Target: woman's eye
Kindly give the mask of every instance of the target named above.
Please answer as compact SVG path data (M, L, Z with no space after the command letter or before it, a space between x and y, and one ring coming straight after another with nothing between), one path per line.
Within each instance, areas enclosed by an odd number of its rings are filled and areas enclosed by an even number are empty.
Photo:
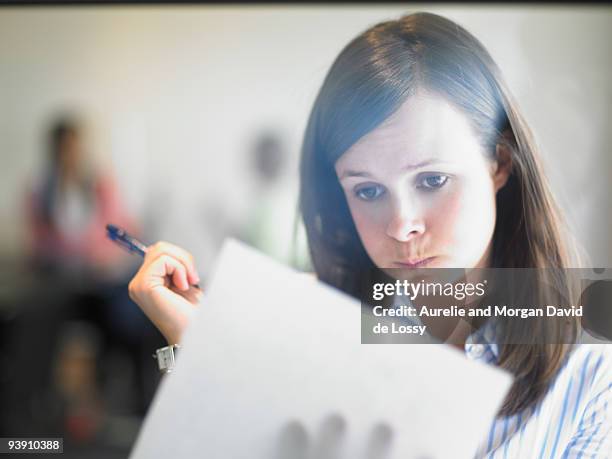
M377 185L373 185L369 186L365 186L355 190L355 195L360 199L365 201L369 201L374 200L381 196L384 192L384 187Z
M426 189L436 189L440 188L445 185L449 177L445 175L430 175L422 178L419 183L418 187Z

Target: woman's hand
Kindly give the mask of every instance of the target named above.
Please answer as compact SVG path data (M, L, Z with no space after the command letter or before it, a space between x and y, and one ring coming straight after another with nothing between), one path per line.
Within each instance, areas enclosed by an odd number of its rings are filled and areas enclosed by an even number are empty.
M129 284L129 294L132 300L136 302L147 316L165 337L169 344L176 344L180 342L184 331L201 297L201 290L193 286L200 282L194 263L193 256L182 248L166 242L159 242L148 247L143 263L139 270Z

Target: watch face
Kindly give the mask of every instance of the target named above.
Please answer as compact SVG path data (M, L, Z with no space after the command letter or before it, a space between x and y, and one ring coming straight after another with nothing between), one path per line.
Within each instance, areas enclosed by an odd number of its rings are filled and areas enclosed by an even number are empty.
M175 358L174 349L179 347L175 346L167 346L156 351L159 369L163 372L169 372L173 369L175 362Z

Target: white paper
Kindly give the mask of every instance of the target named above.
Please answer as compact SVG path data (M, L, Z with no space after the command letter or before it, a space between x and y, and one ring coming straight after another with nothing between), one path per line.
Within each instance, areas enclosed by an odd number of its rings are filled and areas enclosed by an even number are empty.
M314 456L280 453L280 436L289 421L296 420L304 427L306 445L312 452L323 435L325 419L335 414L345 421L345 429L335 453L319 453L317 458L471 458L486 435L491 422L511 383L511 376L499 369L469 360L459 351L444 345L409 344L381 345L361 345L361 308L359 302L313 279L283 266L236 241L228 240L224 246L203 303L185 335L175 371L164 377L132 452L131 458L279 459L283 457L309 458ZM381 422L391 428L392 436L387 454L366 454L374 426Z

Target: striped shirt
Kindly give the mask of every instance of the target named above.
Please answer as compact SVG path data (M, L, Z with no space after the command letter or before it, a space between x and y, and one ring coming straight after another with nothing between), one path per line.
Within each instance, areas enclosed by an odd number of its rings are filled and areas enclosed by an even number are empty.
M537 404L513 416L497 418L492 422L487 436L478 448L475 458L500 459L513 458L563 459L612 458L612 344L578 344L568 357L542 400ZM467 358L490 364L497 364L498 348L494 339L493 327L486 325L468 337L465 346Z

